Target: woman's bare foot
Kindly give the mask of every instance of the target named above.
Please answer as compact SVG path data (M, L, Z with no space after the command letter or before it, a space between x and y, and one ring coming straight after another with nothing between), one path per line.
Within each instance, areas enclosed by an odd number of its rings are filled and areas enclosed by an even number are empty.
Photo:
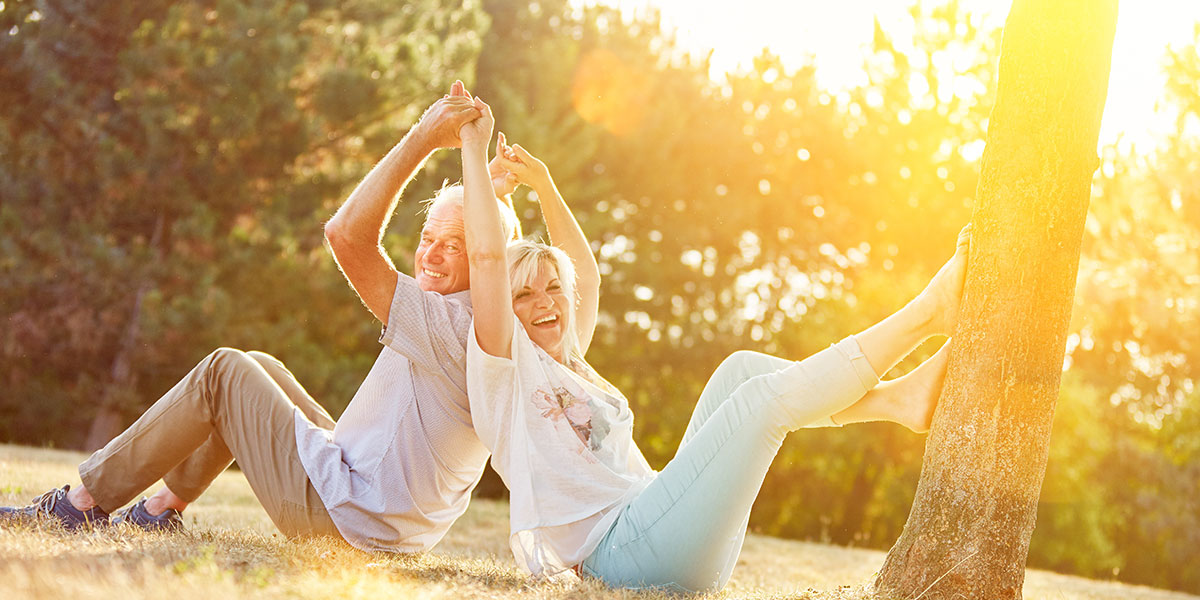
M938 334L952 335L956 323L964 285L971 238L971 226L969 222L959 233L954 254L939 270L915 301L923 304L930 315L931 329Z
M898 423L917 433L923 433L929 430L937 403L940 396L947 368L951 343L947 342L935 354L906 375L880 384L851 406L832 416L834 422L841 425L864 422L887 421Z
M890 397L893 414L889 419L902 425L917 433L924 433L929 430L938 401L941 395L946 374L952 341L945 344L932 356L912 371L892 382Z

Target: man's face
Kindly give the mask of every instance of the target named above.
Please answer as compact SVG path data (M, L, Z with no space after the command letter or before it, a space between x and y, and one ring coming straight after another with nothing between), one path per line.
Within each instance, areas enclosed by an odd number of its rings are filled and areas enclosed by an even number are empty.
M414 268L414 277L420 289L445 295L469 289L469 264L466 250L462 208L451 202L440 202L431 206L421 233L421 239L415 253Z

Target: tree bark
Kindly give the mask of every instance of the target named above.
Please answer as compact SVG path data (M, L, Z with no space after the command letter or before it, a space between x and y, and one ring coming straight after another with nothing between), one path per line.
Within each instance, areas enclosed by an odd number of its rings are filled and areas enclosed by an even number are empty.
M114 357L111 369L111 382L106 387L90 426L83 449L88 452L93 452L101 448L122 431L122 420L120 408L121 400L136 388L137 376L133 369L131 356L139 335L139 322L143 297L148 285L144 282L136 292L130 319Z
M996 102L992 111L974 213L971 255L947 378L935 416L914 503L904 531L888 555L873 588L879 597L905 599L1020 599L1029 544L1046 464L1052 419L1058 393L1092 175L1099 164L1096 148L1108 81L1117 9L1117 0L1014 0L1003 35Z
M110 371L111 381L100 400L96 413L90 425L83 449L88 452L93 452L103 447L123 430L120 407L123 401L135 393L138 378L132 364L133 355L140 336L140 315L144 296L150 285L151 275L146 275L138 286L127 326L115 354ZM162 262L165 251L162 244L167 221L161 212L156 218L150 244L154 251L155 266Z

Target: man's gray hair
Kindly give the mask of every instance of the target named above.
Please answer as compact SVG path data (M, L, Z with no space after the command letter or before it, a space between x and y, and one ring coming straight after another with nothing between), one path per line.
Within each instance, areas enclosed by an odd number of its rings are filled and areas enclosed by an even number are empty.
M424 210L427 218L435 205L446 203L458 206L462 210L464 206L464 186L460 183L444 184L435 194L432 198L424 201ZM500 213L503 227L506 238L510 241L522 239L522 232L520 222L512 206L510 197L506 196L505 199L496 198Z

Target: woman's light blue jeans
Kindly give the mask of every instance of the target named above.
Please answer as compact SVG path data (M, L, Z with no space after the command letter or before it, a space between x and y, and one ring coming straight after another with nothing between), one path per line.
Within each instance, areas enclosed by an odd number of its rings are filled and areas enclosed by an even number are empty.
M835 425L829 417L856 402L880 381L852 336L798 363L755 352L739 351L726 358L706 384L677 453L656 478L636 499L626 506L598 547L581 565L582 572L617 588L656 588L685 593L715 591L725 586L742 547L751 508L766 474L787 433L806 426Z

